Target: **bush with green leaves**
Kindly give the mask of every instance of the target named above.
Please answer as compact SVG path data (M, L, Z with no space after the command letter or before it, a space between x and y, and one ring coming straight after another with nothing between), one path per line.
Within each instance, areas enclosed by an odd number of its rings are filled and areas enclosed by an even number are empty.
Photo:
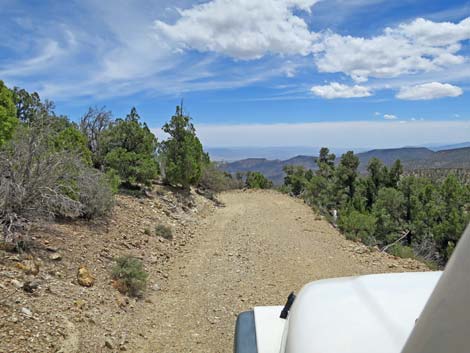
M161 224L160 224L155 227L155 233L156 235L168 240L172 240L173 238L173 232L171 227Z
M14 102L14 97L12 91L5 86L3 82L0 79L0 147L8 140L12 137L14 130L18 124L17 113L16 108Z
M387 252L395 256L403 258L416 258L413 248L399 244L395 244L387 249Z
M115 259L115 265L112 270L112 277L116 282L116 287L124 294L128 294L129 296L138 297L142 296L147 284L148 273L145 270L142 262L137 258L130 256L125 256Z
M341 231L343 231L347 238L351 240L358 240L362 242L367 245L375 245L375 240L374 236L376 228L376 224L377 220L373 215L366 213L362 213L354 209L342 213L341 211L338 221L338 225Z
M254 189L268 189L273 187L272 181L271 181L265 177L262 173L258 172L247 172L246 176L245 185L247 188Z
M3 230L4 240L15 245L27 238L27 230L30 223L40 219L59 217L66 217L70 218L81 217L91 218L104 216L111 208L113 203L112 191L103 174L87 165L81 152L82 146L78 143L74 145L62 139L62 132L75 128L65 118L53 116L40 116L28 123L22 123L18 126L12 139L5 144L0 150L0 223ZM67 132L67 136L79 136L74 131L71 135Z
M141 184L150 185L152 180L158 175L158 167L155 155L157 144L157 140L146 124L139 122L140 118L135 109L134 107L125 119L118 119L110 125L109 129L102 132L100 136L100 151L103 155L102 159L106 171L113 170L116 172L123 184L132 185Z
M294 196L298 196L302 193L306 186L311 180L313 177L313 172L310 170L305 170L305 168L301 166L296 166L288 165L283 168L285 175L284 180L284 184L287 188L287 192L293 194Z
M197 185L201 179L204 168L209 163L209 159L208 155L204 153L202 145L197 136L190 116L184 114L181 106L177 106L175 115L172 116L170 121L163 126L163 131L169 135L169 138L164 141L160 144L159 157L161 166L161 170L165 181L170 185L188 190L191 185Z
M204 168L201 179L198 186L204 190L210 191L216 193L228 190L240 188L244 185L237 179L233 177L230 173L219 170L214 163L210 163Z

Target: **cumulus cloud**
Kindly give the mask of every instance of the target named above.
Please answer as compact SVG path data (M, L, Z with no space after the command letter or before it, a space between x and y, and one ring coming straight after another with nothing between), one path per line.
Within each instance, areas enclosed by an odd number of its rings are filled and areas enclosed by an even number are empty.
M464 92L460 87L445 83L433 82L428 83L406 87L402 87L395 97L405 100L428 100L446 97L454 97L459 96Z
M370 77L381 78L390 78L405 74L434 71L465 62L465 58L458 54L461 49L461 42L470 39L470 18L467 18L456 24L449 22L435 22L419 18L409 23L402 24L394 28L386 28L381 35L369 38L345 36L327 31L314 46L315 56L314 60L319 71L331 73L342 72L350 76L357 82L366 82Z
M383 115L384 119L389 120L396 120L397 118L397 116L392 114L385 114Z
M160 20L155 21L155 28L157 36L173 42L179 49L194 49L202 52L209 51L220 53L238 59L247 60L260 58L268 53L283 54L295 54L306 55L311 52L312 44L317 35L309 31L308 24L301 18L293 13L297 10L310 11L310 8L319 0L264 0L260 1L242 0L215 0L183 10L179 10L180 17L173 25Z
M330 84L326 85L312 86L311 90L314 94L323 98L329 99L340 98L350 98L367 97L372 94L369 87L362 86L358 85L350 86L336 82L331 82Z

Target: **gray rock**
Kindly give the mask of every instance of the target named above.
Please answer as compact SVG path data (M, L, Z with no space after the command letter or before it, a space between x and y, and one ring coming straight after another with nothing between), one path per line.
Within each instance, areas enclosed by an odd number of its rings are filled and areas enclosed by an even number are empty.
M39 286L39 282L34 280L30 281L28 281L24 283L23 287L24 291L28 292L29 293L33 293Z
M24 285L21 281L14 279L12 279L11 282L13 285L14 286L19 289L23 288L23 284Z
M25 307L24 306L21 310L21 314L22 312L25 316L30 317L32 316L32 314L31 310Z
M105 341L105 347L109 348L110 349L114 349L114 345L112 341L110 340L112 339L106 338Z
M50 255L49 258L50 260L54 261L58 261L62 260L62 258L61 254L57 253L54 253Z

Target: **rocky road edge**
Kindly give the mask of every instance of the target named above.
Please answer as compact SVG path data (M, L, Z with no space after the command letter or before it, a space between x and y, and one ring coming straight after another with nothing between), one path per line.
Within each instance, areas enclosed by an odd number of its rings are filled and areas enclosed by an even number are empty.
M0 250L0 352L59 352L66 353L81 352L126 351L129 340L136 335L142 334L139 326L146 318L135 313L150 312L155 304L146 296L142 299L130 298L119 293L112 285L110 274L116 257L130 255L137 257L142 260L149 275L147 291L158 291L166 286L168 266L175 254L182 252L194 236L194 229L216 206L213 202L193 192L189 198L162 186L155 186L154 190L142 199L118 194L112 215L106 221L93 223L83 221L63 222L38 225L32 232L34 247L30 252L18 254ZM154 230L157 223L172 227L173 239L167 240L155 235ZM77 274L80 267L87 269L91 287L84 287Z

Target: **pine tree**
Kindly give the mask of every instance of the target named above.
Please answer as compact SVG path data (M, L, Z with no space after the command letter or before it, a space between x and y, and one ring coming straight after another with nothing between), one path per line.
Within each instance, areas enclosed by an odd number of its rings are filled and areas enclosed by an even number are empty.
M195 128L191 122L191 117L184 114L181 107L177 105L175 115L171 116L171 120L163 126L163 131L169 135L169 138L161 143L160 148L160 159L162 172L167 183L187 190L192 185L196 185L201 178L204 166L208 164L209 160L208 155L204 153L202 145L196 134Z

